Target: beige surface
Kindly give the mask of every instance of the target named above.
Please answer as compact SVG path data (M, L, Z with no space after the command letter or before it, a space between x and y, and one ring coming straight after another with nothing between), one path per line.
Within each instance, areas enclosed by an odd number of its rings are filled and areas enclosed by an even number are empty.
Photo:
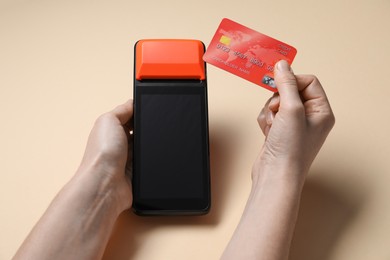
M207 45L221 19L227 17L295 46L299 51L293 67L296 73L312 73L318 76L326 89L337 119L335 127L313 166L304 192L300 216L291 258L296 260L315 259L390 259L390 168L389 123L390 69L390 0L356 1L208 1L204 0L192 1L97 1L1 0L0 5L0 203L0 259L9 259L60 188L75 171L82 155L88 133L96 117L132 96L133 44L140 38L193 38L203 40ZM210 215L204 217L168 218L139 218L128 212L122 215L105 259L218 259L238 221L249 191L251 165L263 141L255 116L272 93L209 65L208 70L212 172L213 206Z

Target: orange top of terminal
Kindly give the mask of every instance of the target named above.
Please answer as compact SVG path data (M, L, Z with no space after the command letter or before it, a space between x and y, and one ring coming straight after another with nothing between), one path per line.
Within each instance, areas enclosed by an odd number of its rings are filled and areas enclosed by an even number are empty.
M154 40L142 40L138 41L135 48L136 61L135 68L136 66L135 76L137 80L150 79L194 79L205 80L205 65L202 59L204 52L204 47L201 41L196 40L160 39Z

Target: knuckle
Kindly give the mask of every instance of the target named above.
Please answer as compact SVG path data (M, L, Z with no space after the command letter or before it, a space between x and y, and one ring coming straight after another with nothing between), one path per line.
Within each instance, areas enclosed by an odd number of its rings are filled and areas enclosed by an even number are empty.
M319 132L324 133L329 133L335 124L335 117L333 113L327 113L329 114L324 114L317 120L312 123L314 123L313 126L315 126L318 130Z
M312 81L320 82L319 81L316 75L310 74L307 76L309 77L313 80Z
M309 75L309 76L311 79L311 85L317 85L321 86L321 84L317 76L313 75Z
M324 108L318 110L323 112L321 112L322 116L322 120L321 121L325 128L329 129L330 130L332 129L336 122L336 119L334 114L330 106L327 106Z
M312 84L317 86L321 86L321 84L319 80L316 76L312 75L313 79Z
M326 121L327 126L328 124L329 129L332 129L336 122L336 119L333 113L331 113L327 116Z
M312 74L305 74L304 76L309 79L310 79L311 82L316 81L318 82L318 79L316 75Z

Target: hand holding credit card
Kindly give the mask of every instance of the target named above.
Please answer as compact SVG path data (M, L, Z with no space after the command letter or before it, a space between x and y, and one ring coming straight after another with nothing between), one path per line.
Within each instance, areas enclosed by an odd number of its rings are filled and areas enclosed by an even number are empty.
M285 60L291 64L297 52L295 48L287 44L253 30L226 18L225 17L220 24L203 57L204 61L227 71L272 91L277 92L273 75L274 65L280 60Z

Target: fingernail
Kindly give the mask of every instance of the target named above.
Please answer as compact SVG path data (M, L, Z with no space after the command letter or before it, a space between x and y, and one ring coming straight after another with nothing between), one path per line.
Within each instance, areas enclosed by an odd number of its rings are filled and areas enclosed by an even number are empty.
M289 65L287 61L283 60L280 60L277 64L277 68L278 70L283 72L290 71L291 71L290 65Z

